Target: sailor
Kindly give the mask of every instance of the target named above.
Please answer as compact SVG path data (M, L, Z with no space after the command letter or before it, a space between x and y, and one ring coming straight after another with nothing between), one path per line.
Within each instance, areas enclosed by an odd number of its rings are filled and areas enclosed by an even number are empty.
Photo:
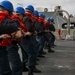
M12 44L11 45L7 47L8 53L8 57L11 64L12 70L12 75L17 75L15 74L22 75L22 71L23 67L22 69L22 64L19 53L18 54L19 46L18 46L21 42L22 38L18 39L12 39ZM25 12L24 8L20 7L18 7L15 9L15 13L12 15L12 19L21 30L23 34L24 35L23 29L25 32L27 31L25 25L23 23L23 17L25 16Z
M6 47L11 44L10 38L6 38L11 36L11 34L7 35L9 34L4 34L5 38L4 36L4 40L3 38L1 42L0 40L0 74L3 75L11 75L11 71L8 58L7 56L7 52ZM1 1L0 6L0 23L6 26L3 27L9 26L9 27L13 25L17 25L11 20L11 16L13 11L13 6L11 2L9 1ZM22 35L22 34L20 30L15 33L18 39L18 35L19 37L19 39ZM11 29L10 31L14 30L15 29ZM8 32L7 30L6 33ZM7 28L6 27L6 29L7 29ZM16 34L17 33L19 34Z
M57 46L54 44L55 40L55 34L54 36L55 29L54 22L55 24L54 19L55 18L51 18L50 21L50 27L52 38L52 46Z
M33 20L32 22L33 18L32 15L33 17L34 7L32 5L28 5L26 8L26 15L23 20L23 22L26 26L27 29L30 33L30 35L23 38L22 43L23 50L24 48L28 56L28 65L29 71L28 75L33 75L34 69L35 69L36 61L36 54L33 42L34 40L34 38L33 38L35 34L35 30L33 24Z
M38 57L40 57L44 58L46 56L42 55L47 53L43 51L43 49L45 41L44 32L45 34L45 29L44 24L45 18L44 14L40 13L39 14L38 25L39 23L41 33L38 35L37 36L37 40L40 44L39 49L39 53Z
M47 36L48 42L46 39L46 45L48 49L49 54L50 53L55 52L51 49L51 45L53 42L53 37L51 32L53 31L51 30L52 28L50 25L50 20L52 20L48 17L45 24L45 27L47 31L45 35Z

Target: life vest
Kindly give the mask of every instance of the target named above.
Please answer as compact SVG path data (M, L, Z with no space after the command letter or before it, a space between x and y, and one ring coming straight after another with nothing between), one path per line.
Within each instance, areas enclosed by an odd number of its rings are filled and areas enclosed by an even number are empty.
M13 19L17 19L19 23L21 28L26 32L28 31L25 25L25 23L24 25L18 15L14 14L12 17L12 21Z
M9 38L5 39L2 39L1 43L0 41L0 46L9 46L11 43L11 39ZM6 18L7 18L11 19L8 13L6 12L0 12L0 23L2 23L2 21Z
M31 14L33 13L27 12L26 11L26 16L27 16L31 19L32 23L33 21L35 18L36 17Z
M31 18L32 17L32 13L28 12L26 12L26 16L29 16Z
M53 25L53 22L50 21L50 25Z
M12 20L17 19L19 23L21 29L25 31L23 32L28 32L28 30L26 28L25 24L23 24L21 19L20 19L18 15L14 14L12 17ZM16 41L17 43L21 43L22 42L22 38L24 37L22 37L18 40L14 38L12 38L12 41Z
M31 21L32 19L32 17L31 19L32 15L30 12L26 12L26 16L30 18Z
M2 21L6 18L12 19L11 18L8 13L9 12L0 12L0 23L2 23Z
M46 21L44 21L44 24L45 30L48 30L47 26L48 22Z
M39 18L35 16L34 15L34 19L38 22L38 20Z
M44 18L40 17L38 20L39 25L40 23L41 21L44 25Z
M43 28L44 31L45 29L45 27L44 22L45 22L44 18L40 17L38 20L38 24Z

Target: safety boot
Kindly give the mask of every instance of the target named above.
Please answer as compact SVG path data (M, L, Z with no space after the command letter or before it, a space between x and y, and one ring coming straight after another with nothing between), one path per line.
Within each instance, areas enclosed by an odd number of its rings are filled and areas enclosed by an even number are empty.
M28 75L35 75L33 73L33 69L31 68L29 68L29 72Z
M51 46L49 46L48 51L49 53L53 53L56 52L51 49Z

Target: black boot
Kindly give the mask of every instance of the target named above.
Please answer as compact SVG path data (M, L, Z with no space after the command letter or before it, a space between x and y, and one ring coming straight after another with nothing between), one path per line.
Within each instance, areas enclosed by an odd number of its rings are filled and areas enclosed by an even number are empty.
M31 72L29 72L28 75L35 75Z
M55 42L51 43L51 47L53 47L53 48L57 46L58 45L56 45L53 43Z
M39 57L38 59L37 57L36 61L40 61Z
M56 52L51 49L47 51L50 53L53 53Z
M31 68L29 68L29 72L28 75L35 75L33 73L33 69Z
M26 66L24 62L23 64L23 72L28 72L29 70Z
M49 46L48 51L49 53L53 53L56 52L51 49L51 46Z
M35 67L33 70L34 73L41 73L41 70L40 70Z
M47 53L44 51L42 51L41 54L44 55Z
M43 58L45 58L45 56L41 54L38 54L38 57Z

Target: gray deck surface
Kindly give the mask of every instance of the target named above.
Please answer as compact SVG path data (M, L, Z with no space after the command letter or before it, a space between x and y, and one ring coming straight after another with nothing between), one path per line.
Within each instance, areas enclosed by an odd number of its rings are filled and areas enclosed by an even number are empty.
M47 52L45 56L45 58L40 58L40 61L37 63L40 64L36 67L42 71L42 73L34 73L34 75L75 75L75 41L68 41L64 40L60 41L56 41L55 44L58 46L54 48L51 48L56 52L54 53L48 53L46 49L43 50ZM24 72L23 75L28 75L28 72Z

